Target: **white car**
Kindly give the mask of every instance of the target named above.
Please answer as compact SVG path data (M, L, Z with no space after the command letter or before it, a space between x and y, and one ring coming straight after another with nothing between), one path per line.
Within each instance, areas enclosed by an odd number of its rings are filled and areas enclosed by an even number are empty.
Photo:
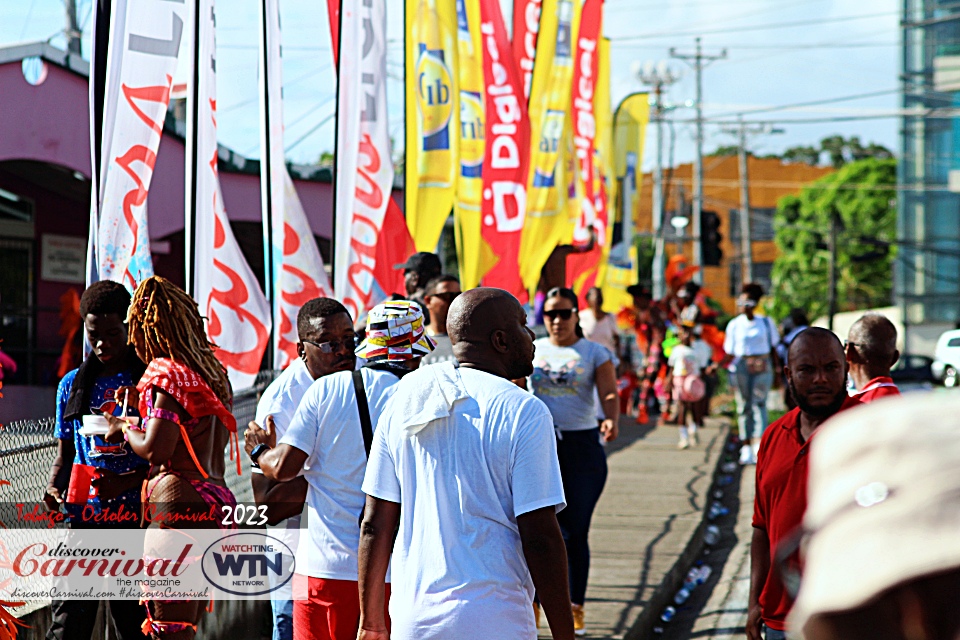
M951 330L943 333L938 340L931 369L933 375L947 387L955 387L960 386L960 330Z

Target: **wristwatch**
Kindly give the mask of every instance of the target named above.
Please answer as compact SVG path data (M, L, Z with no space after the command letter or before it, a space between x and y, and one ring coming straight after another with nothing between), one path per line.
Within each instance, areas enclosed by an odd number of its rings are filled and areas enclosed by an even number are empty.
M255 446L250 453L249 456L252 462L255 467L259 468L258 459L264 452L269 450L270 448L267 444L261 443Z

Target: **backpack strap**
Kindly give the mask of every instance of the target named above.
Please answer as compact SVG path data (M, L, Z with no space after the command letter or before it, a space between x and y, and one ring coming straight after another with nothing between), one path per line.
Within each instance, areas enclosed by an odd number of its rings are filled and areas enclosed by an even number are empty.
M367 397L363 380L361 370L353 370L352 377L360 420L366 456L369 458L373 440L373 432Z

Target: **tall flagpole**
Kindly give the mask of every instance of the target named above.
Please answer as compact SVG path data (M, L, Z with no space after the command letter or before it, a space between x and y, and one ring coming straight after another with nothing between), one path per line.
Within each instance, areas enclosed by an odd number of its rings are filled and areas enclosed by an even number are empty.
M274 337L277 325L274 309L273 239L273 227L274 205L272 198L273 187L272 182L272 148L270 111L271 107L269 85L270 68L269 59L270 44L269 39L269 23L268 8L273 4L268 0L261 0L260 25L260 52L261 56L260 83L261 149L260 159L261 181L261 200L264 237L264 293L270 309L271 321L270 341L266 359L268 368L273 367L274 353Z
M339 119L340 75L340 62L341 58L339 48L342 44L342 34L343 6L341 1L337 16L338 20L337 31L337 46L334 52L337 82L336 84L334 126L335 137L334 142L334 150L332 180L333 184L332 217L330 251L330 280L332 284L336 282L336 270L337 262L336 258L337 218L337 181L339 158ZM344 292L334 290L335 295L342 296Z
M191 71L188 79L186 100L185 199L184 217L185 291L195 298L197 293L194 271L196 249L197 177L199 164L197 135L200 106L199 93L200 23L199 2L193 2L192 7L193 40L190 50L191 62Z

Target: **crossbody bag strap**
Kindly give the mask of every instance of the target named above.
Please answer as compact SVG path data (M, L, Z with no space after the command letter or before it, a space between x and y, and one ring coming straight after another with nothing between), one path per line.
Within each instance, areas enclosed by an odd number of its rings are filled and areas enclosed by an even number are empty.
M360 420L362 433L366 455L369 458L373 440L373 432L367 397L361 371L355 369L352 373L352 377Z

